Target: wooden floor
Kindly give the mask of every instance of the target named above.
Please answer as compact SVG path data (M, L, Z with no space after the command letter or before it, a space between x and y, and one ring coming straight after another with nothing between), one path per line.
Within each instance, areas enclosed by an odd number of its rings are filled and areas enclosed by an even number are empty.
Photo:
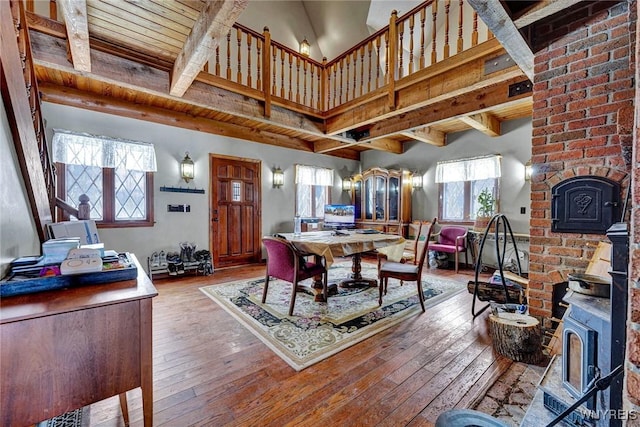
M263 265L217 271L209 277L195 276L155 281L159 294L153 301L154 401L154 426L431 426L440 413L449 409L470 407L512 362L492 352L485 314L474 321L471 315L471 295L464 292L409 319L300 372L294 370L251 333L199 290L201 286L264 275ZM124 426L116 397L91 405L91 426ZM128 392L131 426L142 426L140 389ZM457 275L451 271L435 270L440 274L466 283L474 275L471 269Z

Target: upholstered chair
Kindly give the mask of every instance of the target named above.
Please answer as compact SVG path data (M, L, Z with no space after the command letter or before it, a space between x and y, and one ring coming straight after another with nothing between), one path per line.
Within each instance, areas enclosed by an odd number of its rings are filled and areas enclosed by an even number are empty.
M430 243L430 250L448 253L453 253L455 258L455 272L457 273L459 269L459 254L464 252L465 258L465 262L468 266L467 249L467 236L468 230L466 227L445 225L441 227L440 231L437 235L437 239L435 243Z
M308 262L306 258L307 254L302 253L295 248L293 244L285 239L278 237L264 237L262 240L267 252L267 264L265 282L262 300L262 304L266 301L270 277L273 277L288 282L292 283L292 291L288 315L292 316L297 292L297 284L301 281L316 276L323 276L323 292L324 300L327 301L328 293L327 289L328 277L328 272L325 263L324 258L319 256L315 256L315 262Z
M394 278L400 280L401 284L406 281L415 281L417 285L419 299L423 312L425 311L424 298L421 277L424 263L432 242L430 242L432 228L436 221L435 217L432 223L423 223L421 227L426 228L426 239L423 245L418 245L421 250L415 264L389 261L379 261L379 305L382 305L382 298L387 292L389 278Z

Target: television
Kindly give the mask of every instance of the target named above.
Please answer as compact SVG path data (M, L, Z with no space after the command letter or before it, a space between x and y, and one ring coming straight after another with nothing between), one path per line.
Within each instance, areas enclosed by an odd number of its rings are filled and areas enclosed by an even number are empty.
M339 228L347 228L355 226L355 205L335 204L327 204L324 209L324 224L326 227Z

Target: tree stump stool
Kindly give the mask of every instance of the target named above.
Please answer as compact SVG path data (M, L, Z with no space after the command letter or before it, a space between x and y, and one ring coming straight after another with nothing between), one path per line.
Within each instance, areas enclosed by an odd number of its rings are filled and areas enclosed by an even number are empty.
M500 354L515 361L531 364L537 364L541 362L543 356L542 351L542 336L539 321L534 317L522 314L512 313L499 313L499 315L489 314L489 325L494 349Z

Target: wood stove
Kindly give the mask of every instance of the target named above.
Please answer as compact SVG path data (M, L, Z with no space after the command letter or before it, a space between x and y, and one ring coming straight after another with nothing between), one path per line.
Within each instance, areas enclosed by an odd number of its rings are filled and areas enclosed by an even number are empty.
M555 185L552 189L552 202L551 211L553 232L566 232L604 234L619 218L620 202L620 184L607 178L596 176L580 176L565 180Z

